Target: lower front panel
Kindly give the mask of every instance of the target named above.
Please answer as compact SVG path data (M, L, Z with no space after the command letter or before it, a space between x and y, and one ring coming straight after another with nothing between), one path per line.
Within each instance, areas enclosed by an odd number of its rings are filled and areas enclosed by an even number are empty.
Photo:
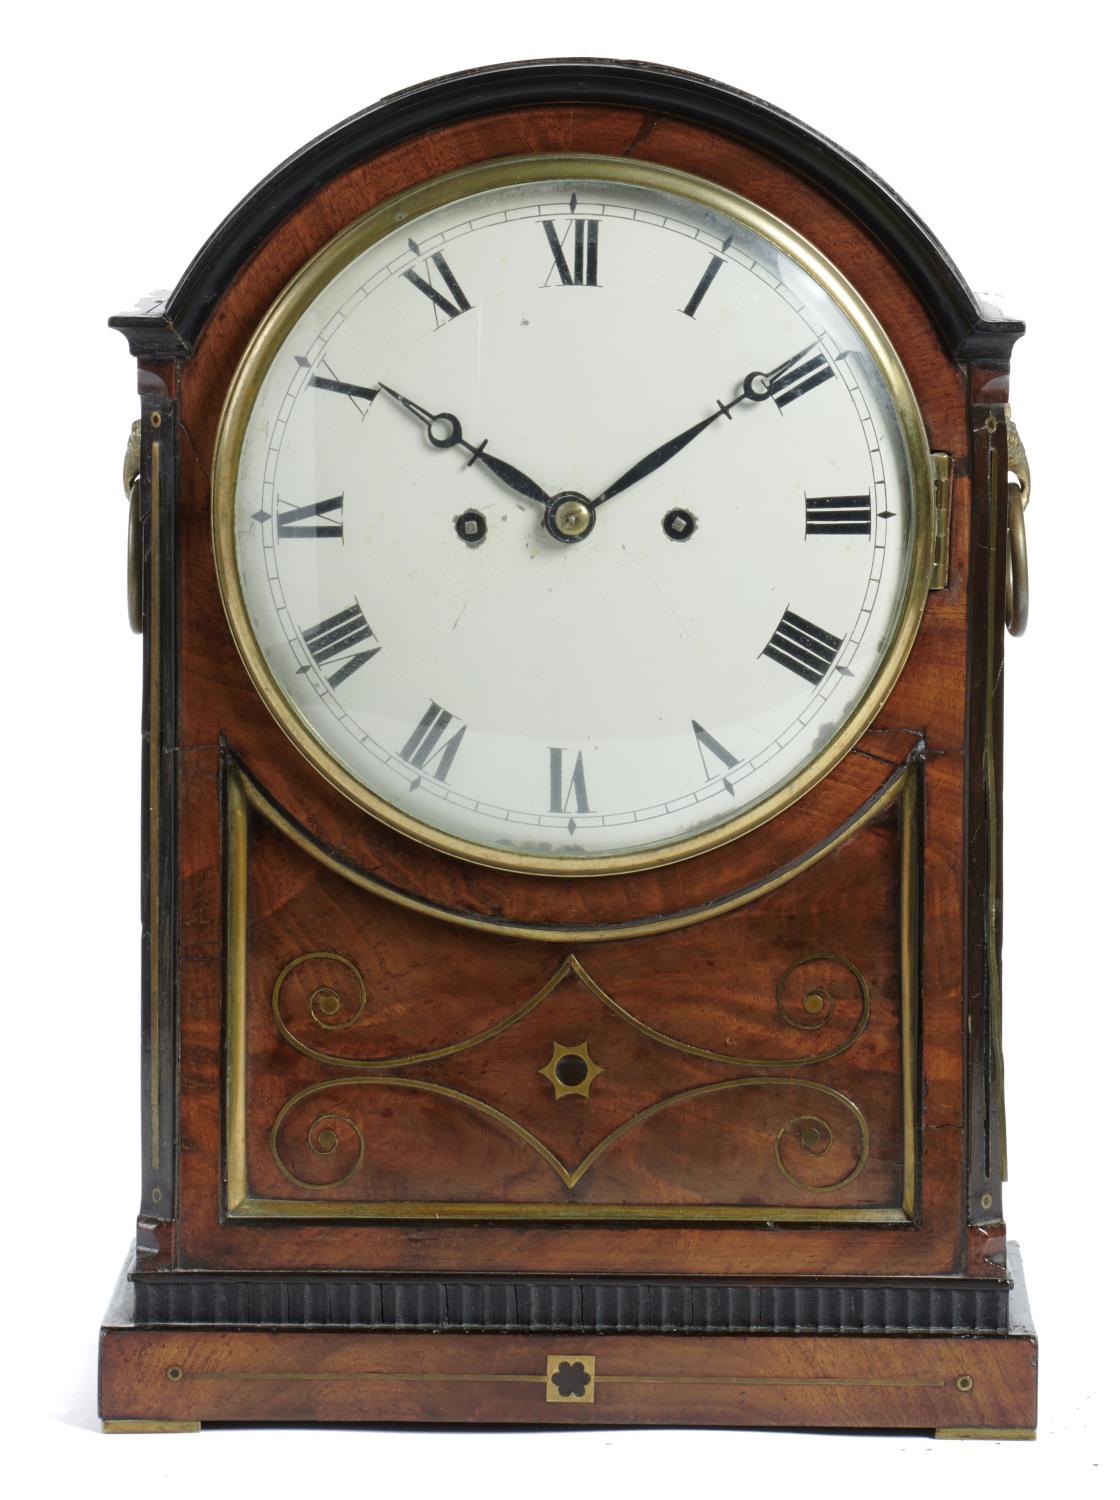
M467 931L378 898L309 858L267 815L269 809L235 770L229 778L227 1215L231 1218L550 1220L908 1224L915 1213L917 1162L915 1110L917 771L912 765L897 773L825 859L812 852L724 915L637 939L563 946Z

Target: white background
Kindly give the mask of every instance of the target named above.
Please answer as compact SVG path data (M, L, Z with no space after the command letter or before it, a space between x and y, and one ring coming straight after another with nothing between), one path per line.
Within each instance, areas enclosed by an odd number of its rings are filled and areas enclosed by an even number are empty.
M706 1487L835 1497L1061 1487L1069 1497L1098 1492L1112 1456L1117 1357L1106 1312L1114 1300L1116 1077L1115 635L1117 259L1113 235L1115 46L1095 5L845 4L671 6L664 14L608 0L533 6L485 0L390 7L370 3L68 4L10 9L5 22L2 419L5 732L3 738L4 1203L0 1428L9 1493L229 1495L247 1485L268 1496L404 1490L416 1495L668 1495ZM1022 1241L1042 1353L1037 1445L718 1431L209 1430L196 1437L103 1438L96 1429L95 1330L130 1236L138 1201L139 644L125 625L122 448L136 407L133 360L105 317L180 276L198 246L246 190L311 137L386 93L447 71L515 58L579 55L649 58L713 75L798 115L868 163L930 223L977 291L994 293L1030 326L1013 362L1013 406L1033 463L1031 632L1007 651L1006 1042L1012 1178L1004 1198L1011 1234Z

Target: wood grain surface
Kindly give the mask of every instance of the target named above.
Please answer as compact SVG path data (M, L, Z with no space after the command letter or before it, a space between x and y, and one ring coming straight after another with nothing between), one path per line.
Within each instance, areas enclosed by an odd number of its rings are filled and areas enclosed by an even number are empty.
M994 1339L758 1335L710 1337L388 1334L108 1330L102 1335L101 1416L187 1421L412 1422L440 1421L585 1425L633 1424L931 1429L992 1429L1034 1436L1037 1345L1029 1333Z

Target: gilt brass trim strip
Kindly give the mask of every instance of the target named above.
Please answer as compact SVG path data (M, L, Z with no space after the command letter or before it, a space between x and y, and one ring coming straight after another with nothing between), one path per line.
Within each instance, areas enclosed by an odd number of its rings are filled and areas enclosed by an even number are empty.
M388 1201L375 1203L253 1198L229 1206L230 1217L241 1219L284 1219L349 1222L355 1220L412 1221L543 1221L628 1223L665 1222L674 1224L705 1223L848 1225L910 1225L914 1220L899 1207L838 1208L831 1206L783 1207L768 1206L587 1204L426 1201Z
M163 651L160 578L161 558L160 516L161 506L161 445L158 439L152 439L149 450L150 538L149 585L149 690L148 796L149 962L149 1104L150 1168L158 1173L161 1157L160 1040L161 972L160 833L161 773L161 735L162 715L160 665Z
M292 1371L186 1370L182 1379L198 1381L263 1381L311 1383L319 1382L418 1383L547 1384L548 1376L544 1374L475 1372L403 1371L330 1371L308 1372ZM804 1376L595 1374L595 1385L690 1385L770 1387L918 1389L944 1389L947 1383L944 1378L902 1377L816 1377ZM945 1435L1006 1435L1019 1429L939 1429Z
M631 1375L600 1375L596 1377L598 1384L682 1384L773 1387L786 1386L828 1388L912 1388L943 1389L946 1385L946 1379L913 1377L888 1378L884 1377L849 1377L723 1376Z
M432 1372L345 1372L232 1371L184 1371L184 1380L283 1381L303 1382L334 1381L373 1383L412 1383L433 1382L468 1383L543 1384L546 1376L514 1373Z
M306 263L274 302L250 340L229 387L220 418L213 459L212 539L219 586L229 626L247 673L276 722L300 752L335 789L365 811L410 838L470 862L532 874L583 878L665 866L720 846L776 816L816 785L855 745L889 697L917 635L930 584L933 553L933 470L922 416L906 372L883 327L851 283L802 235L757 205L705 179L648 161L599 155L564 154L503 158L437 177L389 200L343 229ZM505 850L466 840L429 825L378 795L330 755L284 694L256 638L241 588L235 541L235 497L242 446L259 389L285 338L312 301L354 257L403 224L456 199L514 183L558 180L618 181L674 194L742 223L775 245L821 286L863 338L894 405L907 462L913 506L913 530L906 577L887 650L854 711L827 744L786 783L728 822L681 840L614 856L552 858Z
M228 760L226 780L238 779L244 794L241 817L247 805L319 863L355 885L409 911L477 931L533 941L571 944L609 941L674 931L702 923L735 911L785 885L820 862L901 798L907 779L915 775L915 762L907 762L842 826L813 849L764 878L703 905L607 926L547 926L482 916L442 906L356 868L320 843L276 805L237 762Z
M919 779L914 775L904 784L900 824L900 961L903 1146L903 1181L902 1208L908 1218L913 1218L916 1208L917 1156L917 1116L916 1081L918 1064L917 1041L917 1009L920 986L918 947L921 862Z
M248 1196L246 1093L247 1051L245 994L247 963L248 897L248 820L243 781L237 776L226 776L224 784L225 807L226 990L226 1144L227 1203L230 1214L240 1212Z
M998 1132L998 1173L1000 1181L1007 1181L1006 1121L1002 1037L1002 981L999 939L1000 816L997 796L995 736L996 652L1002 649L1002 618L997 608L1003 576L998 567L1001 460L998 439L989 445L988 501L989 519L988 637L983 766L983 792L987 839L987 861L985 899L985 954L987 970L990 1037L988 1065L991 1075ZM988 1172L993 1171L989 1151Z

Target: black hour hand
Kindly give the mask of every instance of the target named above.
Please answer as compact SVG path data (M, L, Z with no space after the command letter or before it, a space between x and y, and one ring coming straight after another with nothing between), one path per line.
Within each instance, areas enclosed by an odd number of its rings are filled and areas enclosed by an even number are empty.
M472 456L467 467L479 462L506 486L525 497L546 505L551 497L536 482L513 465L486 452L487 440L476 446L464 439L461 424L456 416L448 412L432 413L381 382L380 388L426 425L429 440L438 448L464 447Z

